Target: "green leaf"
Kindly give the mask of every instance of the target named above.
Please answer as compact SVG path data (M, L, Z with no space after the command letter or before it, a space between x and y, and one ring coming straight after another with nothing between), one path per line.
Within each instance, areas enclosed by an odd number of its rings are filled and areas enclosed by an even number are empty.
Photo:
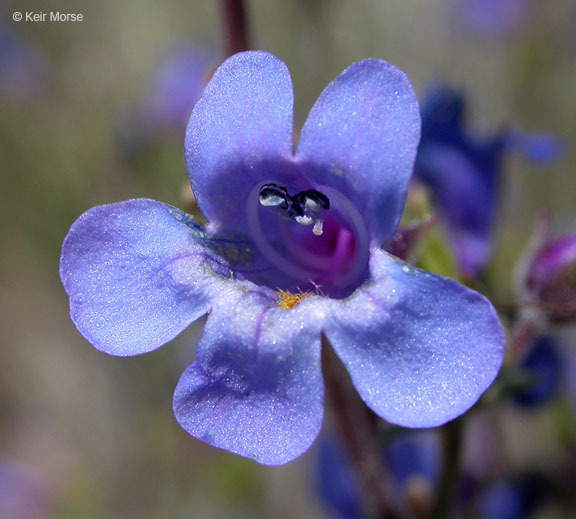
M449 278L458 279L459 276L456 261L453 253L443 234L440 229L434 227L427 235L424 241L419 263L419 267L423 269Z

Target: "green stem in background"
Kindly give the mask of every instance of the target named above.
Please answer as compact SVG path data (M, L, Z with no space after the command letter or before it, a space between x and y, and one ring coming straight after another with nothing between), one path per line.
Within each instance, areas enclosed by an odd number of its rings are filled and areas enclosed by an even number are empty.
M464 425L464 418L461 417L448 423L440 429L442 437L443 465L441 478L434 508L432 512L431 519L446 519L449 515L457 488L463 439Z
M369 513L368 517L376 519L393 519L397 516L391 511L391 504L389 487L383 465L382 453L377 438L376 422L371 414L351 384L330 345L323 336L322 359L323 371L328 400L332 407L334 416L346 449L362 490L362 494Z
M224 28L224 32L226 39L226 54L229 56L249 49L250 45L250 40L246 6L244 0L221 0L221 8Z

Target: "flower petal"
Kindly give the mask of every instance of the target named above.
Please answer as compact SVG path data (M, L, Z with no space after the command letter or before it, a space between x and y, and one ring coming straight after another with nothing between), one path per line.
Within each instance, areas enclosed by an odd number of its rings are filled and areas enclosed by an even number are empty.
M335 306L332 320L325 333L351 374L354 383L364 401L377 413L390 422L409 427L430 427L440 425L460 415L473 405L494 379L501 365L504 347L503 331L493 308L483 296L451 280L427 273L406 264L379 250L374 250L371 267L373 281L365 284L354 295Z
M218 277L205 264L211 253L199 244L204 232L192 221L191 217L168 205L151 200L138 199L93 208L82 215L73 225L63 245L60 267L61 280L70 298L71 316L78 329L97 349L113 355L126 356L148 352L168 342L208 310L210 305L209 280L216 284Z
M306 451L318 435L322 424L324 395L320 365L320 320L311 297L290 311L270 307L270 301L254 292L221 295L217 306L211 314L198 347L198 358L181 377L174 396L174 412L179 423L188 433L209 444L255 460L264 465L279 465L291 461Z
M348 195L358 207L365 210L372 237L387 241L392 237L402 214L408 184L412 171L420 134L420 115L417 101L411 85L405 74L383 60L368 59L353 64L325 89L311 111L302 131L297 153L298 159L310 165L311 175L317 183L329 185Z
M291 79L285 64L270 54L263 52L244 52L231 57L218 68L193 110L186 133L185 145L188 174L198 204L205 217L215 226L224 227L229 231L245 229L246 200L254 184L269 177L282 178L282 165L277 163L292 156L293 140L293 96Z

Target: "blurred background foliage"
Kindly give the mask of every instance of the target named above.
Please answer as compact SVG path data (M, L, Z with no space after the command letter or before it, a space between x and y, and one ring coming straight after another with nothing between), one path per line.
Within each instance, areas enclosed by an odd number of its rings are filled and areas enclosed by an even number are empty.
M111 358L96 351L77 333L68 316L68 302L57 275L61 243L70 225L82 212L95 205L146 196L185 208L184 124L154 127L144 116L155 87L155 77L174 49L186 44L202 49L216 66L224 56L217 1L98 0L93 2L42 0L3 0L0 6L0 77L13 77L19 69L7 66L12 39L27 48L16 60L21 64L30 59L31 70L22 72L16 89L0 81L0 467L17 467L27 492L16 517L98 518L271 517L323 517L326 513L317 499L311 475L315 450L288 466L271 469L203 445L187 435L176 424L171 411L172 392L183 369L193 359L200 326L193 326L172 344L152 354L130 359ZM470 125L481 133L508 126L556 135L565 145L562 159L549 166L537 168L512 156L506 158L499 211L495 252L486 276L497 301L514 301L513 270L532 233L538 215L548 210L559 233L574 230L576 106L576 6L570 0L529 1L522 19L497 31L475 26L464 15L465 0L292 0L280 2L249 1L254 47L274 53L289 65L295 88L297 129L322 89L352 62L370 56L386 59L406 72L420 94L433 84L446 83L465 92L470 108ZM558 409L569 404L564 401L536 416L505 410L498 439L512 466L546 466L563 453L562 442L574 437L573 414ZM74 23L12 21L13 11L82 13L85 20ZM573 329L561 330L566 347L575 349Z

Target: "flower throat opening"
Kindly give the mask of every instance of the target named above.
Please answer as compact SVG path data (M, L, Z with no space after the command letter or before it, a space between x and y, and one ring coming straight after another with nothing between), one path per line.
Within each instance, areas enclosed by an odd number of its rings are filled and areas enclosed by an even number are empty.
M317 288L322 294L337 298L346 297L366 279L369 253L368 246L368 235L364 221L355 205L337 190L326 186L295 192L273 182L261 182L253 188L248 198L247 207L248 224L251 237L258 249L275 270L283 275L277 278L289 279L288 286L276 286L272 275L266 283L270 288L287 290L294 293Z

